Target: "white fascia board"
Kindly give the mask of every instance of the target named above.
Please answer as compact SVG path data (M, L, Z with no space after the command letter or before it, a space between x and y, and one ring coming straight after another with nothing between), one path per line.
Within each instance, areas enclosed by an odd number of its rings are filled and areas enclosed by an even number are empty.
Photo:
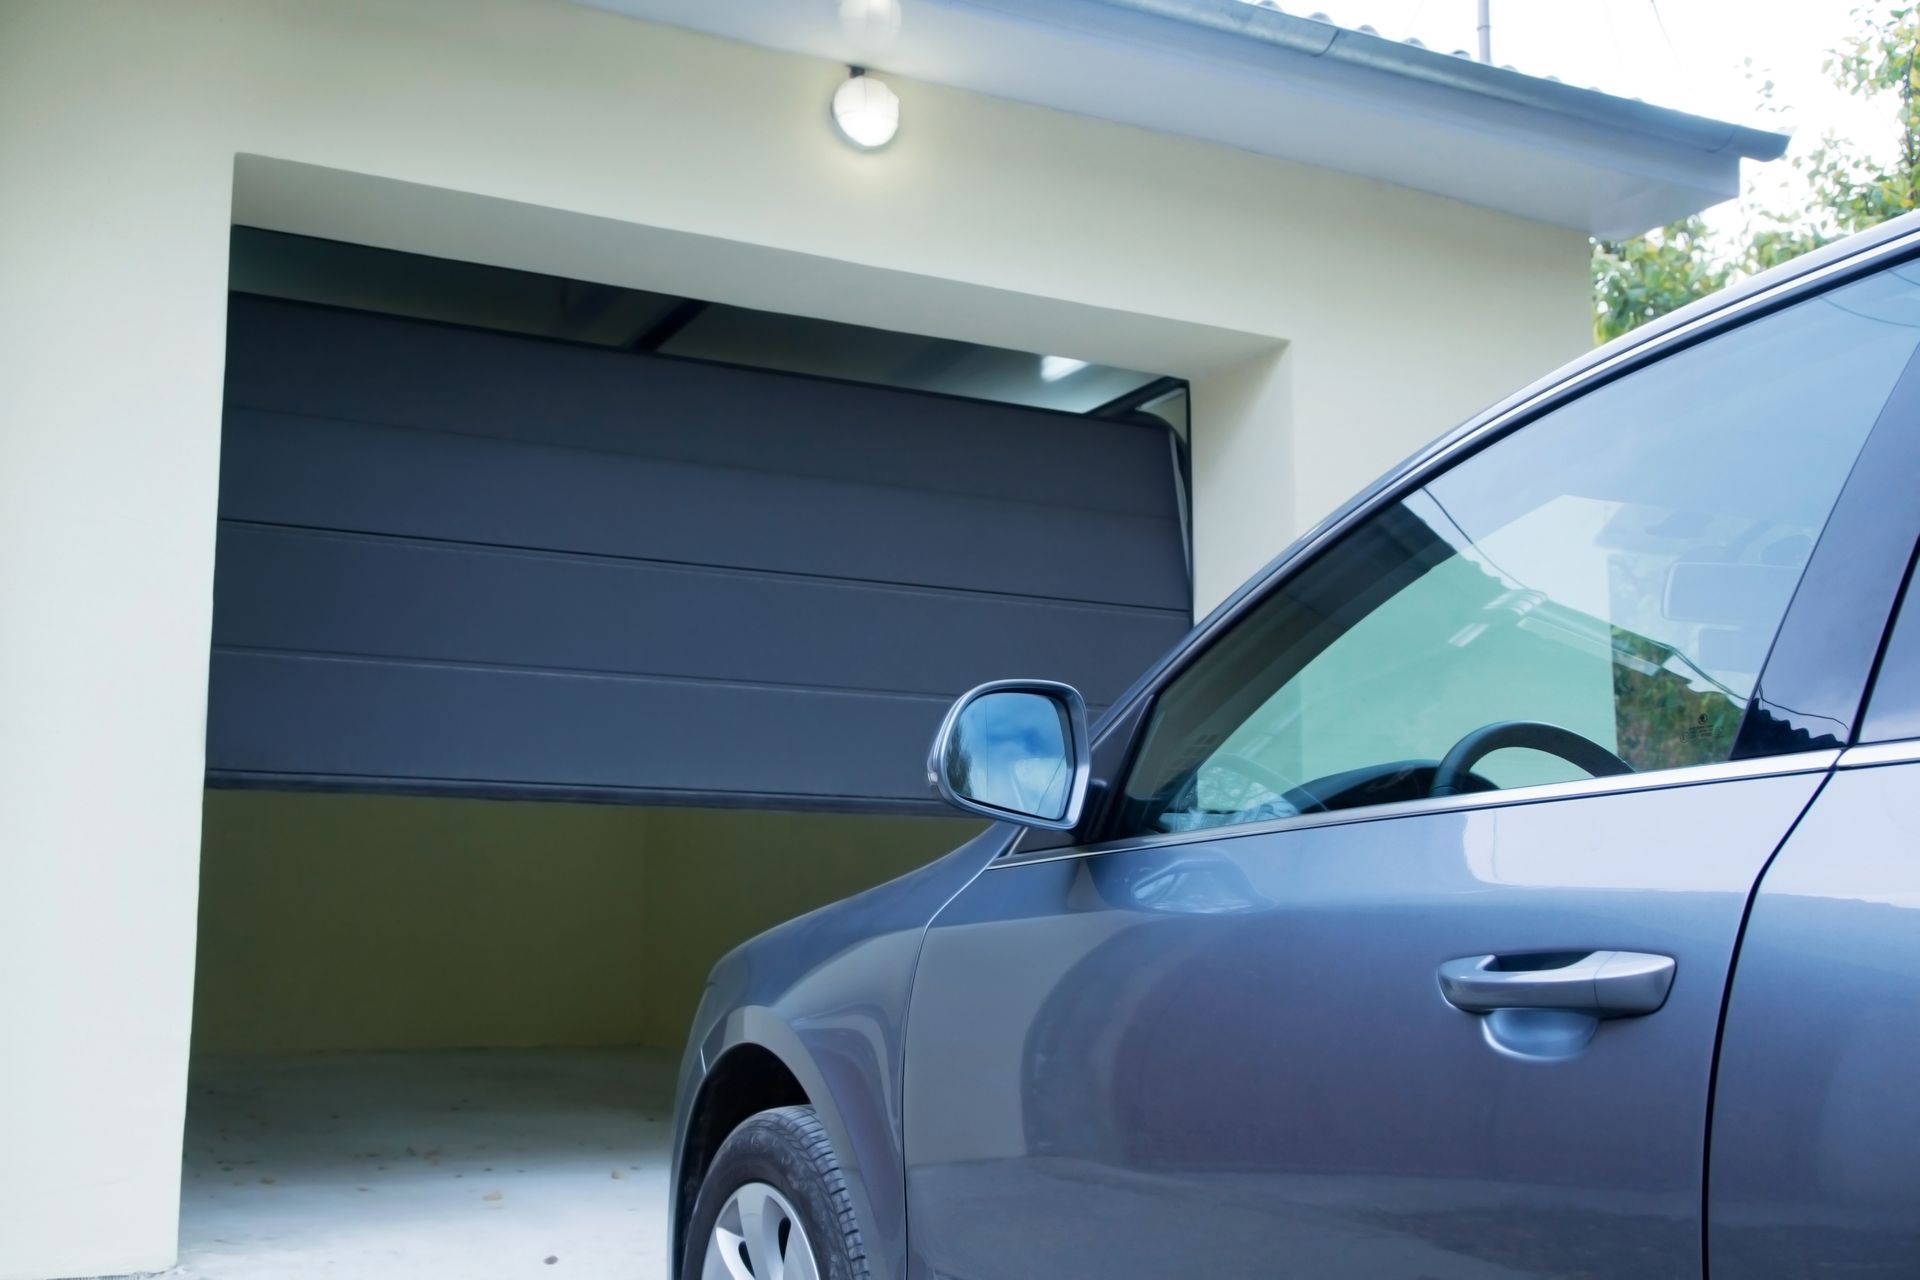
M1208 142L1355 175L1606 238L1628 236L1736 196L1741 155L1731 147L1715 150L1337 59L1326 58L1099 0L905 0L902 29L885 50L861 49L840 28L835 0L578 0L613 12L753 44ZM1626 110L1656 110L1593 94Z

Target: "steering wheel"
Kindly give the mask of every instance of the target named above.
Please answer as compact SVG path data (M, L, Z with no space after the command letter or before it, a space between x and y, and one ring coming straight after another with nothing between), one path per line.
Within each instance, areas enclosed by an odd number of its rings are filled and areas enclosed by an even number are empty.
M1431 798L1461 794L1461 788L1475 764L1494 751L1510 748L1525 748L1553 755L1596 777L1617 776L1633 772L1633 768L1613 752L1587 738L1564 727L1537 721L1505 721L1486 725L1465 735L1449 750L1435 770L1428 794Z

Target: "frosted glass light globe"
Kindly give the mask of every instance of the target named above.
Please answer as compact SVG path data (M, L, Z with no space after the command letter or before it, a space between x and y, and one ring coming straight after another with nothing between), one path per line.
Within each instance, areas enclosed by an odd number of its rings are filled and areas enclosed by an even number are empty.
M900 109L898 96L884 83L857 70L832 96L832 113L837 126L844 137L855 146L866 151L880 148L892 140L898 129Z

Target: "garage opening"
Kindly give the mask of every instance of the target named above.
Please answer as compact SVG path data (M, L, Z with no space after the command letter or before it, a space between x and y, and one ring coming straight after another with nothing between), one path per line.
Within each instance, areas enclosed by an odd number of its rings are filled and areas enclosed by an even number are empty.
M765 927L928 862L977 830L927 797L920 761L945 703L979 680L1012 675L1067 679L1101 707L1186 628L1190 606L1184 494L1185 386L1140 372L240 228L234 232L192 1083L183 1181L182 1266L194 1275L413 1274L659 1274L674 1069L708 969L723 951Z

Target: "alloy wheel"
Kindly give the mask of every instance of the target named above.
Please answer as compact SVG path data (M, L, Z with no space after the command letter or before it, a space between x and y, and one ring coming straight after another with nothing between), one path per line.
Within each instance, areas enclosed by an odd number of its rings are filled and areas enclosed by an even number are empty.
M736 1189L723 1206L715 1222L701 1274L703 1280L820 1280L812 1248L799 1214L781 1192L767 1183L751 1182Z

